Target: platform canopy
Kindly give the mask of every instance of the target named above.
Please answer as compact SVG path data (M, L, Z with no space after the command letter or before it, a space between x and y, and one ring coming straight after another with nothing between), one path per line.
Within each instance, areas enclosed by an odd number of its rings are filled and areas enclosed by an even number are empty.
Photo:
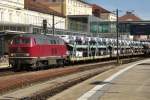
M0 36L11 35L15 35L24 33L28 33L26 32L16 31L6 30L4 31L0 31Z

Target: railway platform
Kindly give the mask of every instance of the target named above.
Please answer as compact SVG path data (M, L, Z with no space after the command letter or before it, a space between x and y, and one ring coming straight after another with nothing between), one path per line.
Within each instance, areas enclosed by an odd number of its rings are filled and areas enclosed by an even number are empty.
M150 74L150 59L145 59L147 60L143 60L119 66L115 68L103 73L96 76L77 85L70 88L48 99L49 100L149 100L150 98L150 94L149 96L150 90L150 78L149 80Z

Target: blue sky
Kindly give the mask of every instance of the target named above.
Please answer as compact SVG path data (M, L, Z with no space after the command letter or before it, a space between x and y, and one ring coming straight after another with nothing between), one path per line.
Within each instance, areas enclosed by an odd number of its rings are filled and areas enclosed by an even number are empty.
M150 0L87 0L91 3L95 3L98 4L107 9L111 11L113 11L118 8L120 11L121 9L120 15L125 14L126 11L129 11L134 10L134 13L141 18L145 20L150 20Z

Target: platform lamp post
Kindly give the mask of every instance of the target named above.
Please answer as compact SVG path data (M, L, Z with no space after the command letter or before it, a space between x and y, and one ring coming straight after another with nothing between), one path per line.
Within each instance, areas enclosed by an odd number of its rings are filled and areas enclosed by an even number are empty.
M60 23L65 21L63 20L59 20L59 21L55 23L55 16L53 12L52 17L52 26L50 23L46 23L52 28L52 35L55 35L55 25Z
M51 25L46 21L48 20L44 19L43 22L43 30L45 35L46 35L47 29L47 24ZM54 16L54 12L52 15L52 32L53 36L55 32L55 25Z

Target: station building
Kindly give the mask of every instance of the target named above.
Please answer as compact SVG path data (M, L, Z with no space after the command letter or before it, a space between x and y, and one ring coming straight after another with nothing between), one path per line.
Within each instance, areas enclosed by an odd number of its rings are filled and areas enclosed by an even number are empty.
M0 31L5 30L21 31L28 32L32 32L41 31L36 29L38 28L36 27L41 27L43 19L45 19L49 22L49 28L52 22L52 17L51 10L47 9L46 10L47 13L26 9L24 9L24 0L1 0L0 5ZM55 22L57 22L61 20L61 23L58 23L58 24L54 26L59 29L65 29L65 17L59 14L58 13L55 17ZM44 9L46 8L41 8Z
M53 10L58 11L56 12L60 13L66 17L66 29L72 31L89 32L89 25L88 27L89 23L89 19L90 17L88 16L92 16L92 8L91 4L88 3L82 0L36 0L36 1L34 0L34 3L39 3L44 5ZM26 7L29 8L30 8L31 5L29 3L33 1L31 0L25 0L29 2L28 3Z
M103 21L116 21L116 14L115 14L112 12L100 6L101 5L92 4L92 14L97 17L101 18Z
M110 11L98 5L94 4L92 4L92 11L93 15L101 19L100 21L93 21L90 23L91 27L90 28L90 32L93 34L99 34L102 38L102 36L106 37L111 36L112 38L111 34L116 32L116 24L113 22L116 22L116 15ZM107 33L106 35L104 34Z
M144 21L139 17L135 15L132 11L127 11L126 14L120 17L119 16L119 21L122 22L129 22L127 23L133 22L135 25L135 23L139 23L141 21L142 22L142 20L144 25L146 21ZM138 41L143 40L147 40L147 36L145 35L133 35L135 36L131 36L129 37L134 39L132 40L140 40ZM141 24L142 24L143 23L141 23Z
M92 15L92 6L84 0L33 0L36 2L40 2L40 3L48 5L49 7L50 8L60 13L61 13L66 16L69 15ZM31 0L27 0L29 1Z
M150 24L150 21L143 20L132 12L131 11L127 11L126 14L120 17L119 18L119 22L118 20L119 26L118 25L119 35L119 39L131 40L146 41L147 41L147 40L149 36L143 35L135 35L137 34L131 35L131 30L130 30L132 25L135 25ZM115 38L117 37L116 30L116 20L115 18L117 17L114 17L114 20L107 20L103 19L103 17L100 18L104 20L102 20L98 22L99 21L90 23L92 24L91 27L90 32L94 34L99 34L100 37ZM101 16L101 13L100 15L98 14L98 10L96 10L95 13L96 16ZM100 13L100 10L99 11Z
M72 31L86 32L90 34L92 32L93 34L91 35L96 34L93 32L95 25L93 23L104 21L115 21L116 19L116 15L113 13L107 10L102 7L95 4L91 4L87 2L84 0L36 0L36 2L40 2L49 5L49 9L50 8L57 11L57 12L61 13L66 16L66 29ZM111 27L113 27L112 25Z

